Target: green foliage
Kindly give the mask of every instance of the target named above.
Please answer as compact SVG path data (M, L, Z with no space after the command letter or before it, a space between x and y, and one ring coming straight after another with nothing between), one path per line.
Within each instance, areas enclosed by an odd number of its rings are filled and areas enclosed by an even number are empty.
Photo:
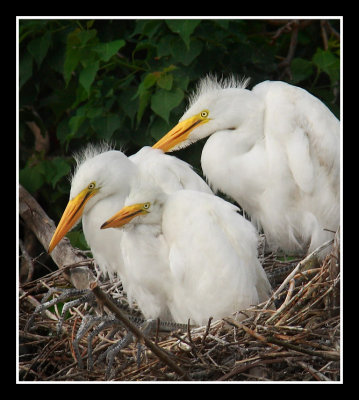
M74 247L78 248L82 250L86 250L87 248L87 243L83 233L81 230L75 229L77 230L73 230L67 233L67 236Z
M286 70L280 64L287 56L290 45L290 32L284 31L273 40L279 27L266 20L183 19L95 20L19 20L19 119L20 123L19 136L20 182L31 192L36 194L44 208L54 220L58 221L68 199L69 187L68 177L73 164L71 154L87 143L108 140L131 155L143 146L152 145L176 123L185 110L187 97L199 78L210 72L225 76L232 73L242 76L250 76L252 86L260 81L281 79L300 86L318 96L338 115L339 106L336 95L339 83L339 43L335 35L328 35L328 45L324 48L319 20L314 20L298 32L298 41L294 56ZM191 163L200 172L200 155L203 142L175 154ZM40 128L43 142L34 134L29 125L32 120ZM339 31L339 21L329 21L335 30Z

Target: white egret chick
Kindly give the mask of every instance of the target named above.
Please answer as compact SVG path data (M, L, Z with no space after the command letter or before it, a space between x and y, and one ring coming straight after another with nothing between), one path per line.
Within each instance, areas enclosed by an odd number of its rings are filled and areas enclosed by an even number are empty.
M251 217L253 222L264 231L270 249L274 250L279 248L288 253L311 251L332 238L340 223L340 122L321 101L303 89L280 81L265 81L254 86L252 90L245 89L249 80L239 82L232 78L218 82L215 78L207 77L200 81L196 92L191 96L188 108L177 125L152 147L168 151L175 151L210 135L202 150L201 163L204 174L213 190L220 190L233 198Z
M126 260L129 264L128 269L133 268L142 274L137 276L138 285L145 288L156 279L166 293L162 298L175 322L186 323L190 317L191 322L200 325L205 324L211 316L218 319L267 300L270 296L271 288L264 271L257 257L257 233L253 225L240 215L237 207L216 196L192 190L183 190L168 194L153 186L142 185L134 187L126 201L126 206L103 224L101 228L123 228L122 247L126 247ZM161 273L158 275L158 265L161 265Z
M161 187L164 191L169 193L186 188L212 193L207 184L193 170L188 164L176 158L165 154L160 150L145 147L133 156L128 157L120 151L111 150L107 144L100 146L89 146L77 156L77 167L72 178L70 195L70 199L50 243L48 251L51 252L68 231L82 218L82 225L85 238L95 259L102 271L110 276L119 275L130 302L136 297L137 285L133 285L124 264L120 245L122 230L101 230L100 227L102 223L121 208L132 187L136 184L138 179L145 179L148 183ZM165 313L149 310L145 307L141 309L146 318L162 317ZM153 303L150 295L148 304Z

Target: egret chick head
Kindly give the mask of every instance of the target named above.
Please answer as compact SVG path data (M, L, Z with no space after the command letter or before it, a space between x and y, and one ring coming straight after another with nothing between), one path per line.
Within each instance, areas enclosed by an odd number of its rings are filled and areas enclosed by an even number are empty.
M121 152L112 150L97 154L98 148L88 147L75 157L77 161L77 167L72 178L70 195L70 199L63 214L49 245L48 249L49 253L55 248L57 244L66 234L71 229L79 222L82 215L90 210L97 201L104 198L118 193L123 190L127 194L137 167Z
M118 228L123 227L127 228L139 224L155 224L160 225L162 221L163 209L167 196L165 193L154 187L140 190L136 186L136 190L131 192L125 202L125 206L113 216L103 223L100 229L113 228Z
M144 184L134 188L130 193L125 202L125 206L133 204L143 204L143 209L145 212L140 215L137 219L133 221L134 223L155 224L160 224L162 220L163 208L165 204L166 200L168 196L159 188L153 185L148 185Z
M159 148L165 151L173 151L187 146L218 131L235 130L245 125L246 121L253 115L254 110L258 111L258 100L252 92L246 89L249 79L241 80L236 79L232 76L227 79L217 80L217 78L211 76L207 76L199 82L196 90L190 98L188 107L186 111L180 119L178 124L152 147Z
M70 196L70 200L75 198L83 191L87 192L89 197L84 208L84 212L90 209L97 201L120 191L128 193L134 172L136 168L134 164L122 152L113 150L98 154L90 158L78 160L78 165L72 178Z

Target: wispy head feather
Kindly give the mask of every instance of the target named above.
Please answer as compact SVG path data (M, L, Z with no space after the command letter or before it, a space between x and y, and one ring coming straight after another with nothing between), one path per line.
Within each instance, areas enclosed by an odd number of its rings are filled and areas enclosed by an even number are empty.
M232 74L225 78L222 76L220 78L213 74L209 73L199 81L195 90L189 97L189 108L197 101L199 97L206 93L217 91L230 88L245 89L248 85L250 81L250 78L239 78Z
M70 180L72 180L75 175L80 167L85 161L94 157L98 155L115 149L115 144L110 142L102 141L96 144L90 143L81 148L80 150L73 154L73 158L74 158L76 162L76 166L74 171L71 176Z

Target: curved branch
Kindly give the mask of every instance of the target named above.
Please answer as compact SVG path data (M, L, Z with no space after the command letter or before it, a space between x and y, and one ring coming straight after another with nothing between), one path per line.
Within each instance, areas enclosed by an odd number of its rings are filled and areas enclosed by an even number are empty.
M29 192L20 184L19 187L19 213L24 222L27 226L35 235L46 250L54 233L56 228L55 224L48 216L39 204ZM78 289L88 288L90 283L96 280L89 267L84 266L73 268L65 268L71 265L87 261L90 263L92 261L80 251L73 248L67 238L64 238L56 247L51 254L53 260L59 268L64 268L65 277Z

